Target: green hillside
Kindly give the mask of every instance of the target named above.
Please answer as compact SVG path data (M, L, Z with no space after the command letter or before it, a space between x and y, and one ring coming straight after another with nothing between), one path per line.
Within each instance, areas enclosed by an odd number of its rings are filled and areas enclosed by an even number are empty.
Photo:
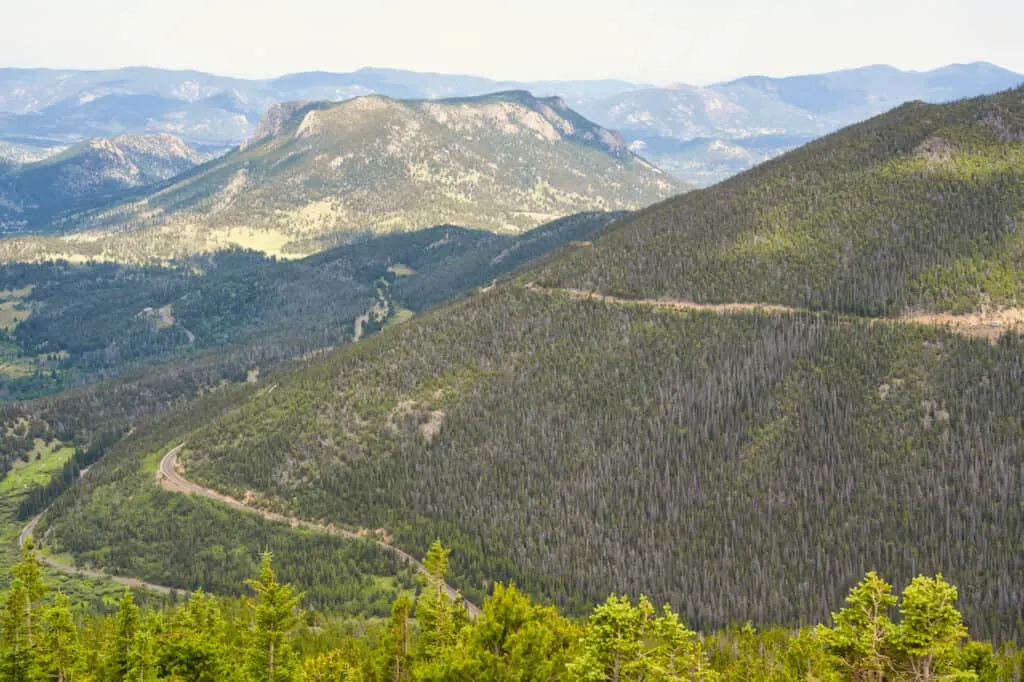
M188 476L240 497L253 490L299 516L389 529L407 549L420 551L437 535L454 547L453 570L466 593L478 596L493 580L512 579L529 590L580 611L611 590L648 593L677 605L690 621L707 627L746 617L761 622L791 622L823 617L845 585L873 566L903 581L922 571L940 571L968 587L964 611L973 629L991 635L1014 632L1019 594L1021 511L1014 481L1024 437L1020 425L1022 344L1015 335L994 346L917 325L874 324L841 318L683 313L584 301L515 288L503 288L433 314L314 363L188 436ZM119 538L95 530L82 534L80 519L96 515L86 507L52 521L53 542L90 556ZM162 513L136 496L130 517Z
M454 226L362 239L298 261L278 261L253 252L234 251L176 261L169 267L138 267L104 263L73 265L66 262L0 265L0 400L36 397L161 362L213 354L223 366L226 355L247 355L246 365L228 373L245 378L246 370L352 340L356 319L373 308L375 319L360 326L363 334L389 322L461 295L572 241L586 240L623 213L588 213L568 217L521 235L501 235Z
M1014 302L958 274L941 280L943 297L913 299L910 281L954 264L1003 262L1012 280L1022 271L1015 252L997 252L991 244L1012 242L1021 194L1019 115L1024 90L944 107L909 106L783 158L728 184L656 206L522 276L308 363L210 418L181 423L143 451L151 454L186 441L183 460L190 480L301 518L388 530L400 547L421 556L436 537L452 548L453 582L475 599L510 578L530 593L580 614L611 592L645 593L668 603L701 629L740 622L796 624L825 619L851 585L874 568L903 585L920 573L941 573L962 587L963 614L972 631L996 639L1020 634L1024 525L1019 488L1024 437L1024 337L1002 326L980 339L899 317L907 308L956 309ZM80 518L158 518L166 501L134 493L147 477L137 472L132 485L83 481L77 500L48 517L48 542L102 566L107 548L126 542L124 529L153 527L114 519L84 529ZM802 240L758 241L755 216L784 207L801 217ZM780 303L828 311L671 308L629 298ZM126 451L103 466L139 472L141 451ZM619 300L539 288L532 283L617 294ZM849 267L824 257L837 241ZM157 552L148 568L171 571L170 560ZM937 136L967 150L946 157ZM416 265L391 263L396 279ZM891 314L883 319L858 316L863 312ZM743 252L746 242L765 252Z
M712 302L759 301L870 314L898 314L911 309L969 311L985 305L1014 306L1024 300L1024 88L994 96L938 106L915 103L824 138L708 190L688 194L645 210L599 241L591 251L577 253L550 266L541 278L545 284L593 290L631 298L660 297Z
M638 209L685 189L679 182L630 152L618 135L580 117L558 98L538 99L524 92L505 92L476 98L428 101L365 97L344 102L279 105L268 112L256 136L238 149L148 193L97 211L85 212L37 231L87 230L67 237L29 237L0 243L0 259L21 260L63 256L135 261L176 257L240 246L280 255L304 255L323 249L322 239L421 229L441 224L453 224L514 234L573 213Z

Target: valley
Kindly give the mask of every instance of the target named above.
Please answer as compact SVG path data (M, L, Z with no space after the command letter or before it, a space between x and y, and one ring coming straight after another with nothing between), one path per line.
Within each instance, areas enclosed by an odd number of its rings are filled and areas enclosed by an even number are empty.
M452 583L475 602L493 580L509 580L576 613L614 589L641 590L680 606L687 621L711 629L754 614L763 622L806 622L824 618L844 585L872 564L897 577L938 569L964 586L964 614L973 630L997 638L1012 636L1017 553L1003 540L1016 526L1012 486L1019 433L1006 425L1015 410L1020 338L1013 311L1014 292L967 277L946 280L941 303L928 290L905 288L901 269L869 270L889 233L874 229L870 216L856 221L866 238L842 228L853 245L844 274L815 293L834 262L816 247L772 266L773 278L757 274L777 251L755 248L730 280L737 296L707 288L716 280L700 259L718 253L686 229L737 215L730 198L758 195L797 169L841 183L859 183L885 167L901 207L915 207L937 179L947 188L941 212L918 212L901 233L909 273L962 261L963 243L941 231L966 209L979 216L1018 215L1017 141L999 142L1019 127L1020 91L943 107L902 109L766 165L760 172L641 211L502 282L278 376L219 418L182 428L180 460L191 482L286 517L385 529L406 552L422 555L438 535L452 548ZM802 224L802 214L847 216L855 190L835 188L808 205L801 194L776 193L786 211L761 203L771 222L731 221L732 228L704 234L751 243ZM89 481L71 514L53 513L47 541L95 557L114 529L83 531L80 518L100 519L117 489ZM900 160L940 135L958 149L938 167ZM392 296L425 271L415 257L396 257ZM999 245L1017 233L998 218L983 218L974 232ZM699 269L649 265L676 253ZM127 453L103 464L128 472L134 465ZM967 163L981 164L988 172L963 179ZM1013 258L981 247L973 258ZM981 594L1003 594L1006 601L980 599ZM799 569L783 559L806 556ZM835 228L816 219L822 235ZM835 587L807 593L807 585Z
M1018 73L975 62L919 72L874 66L804 76L736 78L699 87L610 80L512 81L380 68L247 79L143 68L103 71L0 68L0 415L0 679L32 681L381 682L500 680L767 682L1016 682L1024 678L1024 500L1024 86Z

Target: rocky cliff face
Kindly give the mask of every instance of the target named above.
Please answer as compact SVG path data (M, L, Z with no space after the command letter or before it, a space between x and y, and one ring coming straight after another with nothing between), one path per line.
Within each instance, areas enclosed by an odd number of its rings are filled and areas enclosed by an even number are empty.
M285 123L298 111L309 103L302 101L296 101L277 104L270 107L261 119L253 136L244 141L239 148L243 151L264 140L280 133Z

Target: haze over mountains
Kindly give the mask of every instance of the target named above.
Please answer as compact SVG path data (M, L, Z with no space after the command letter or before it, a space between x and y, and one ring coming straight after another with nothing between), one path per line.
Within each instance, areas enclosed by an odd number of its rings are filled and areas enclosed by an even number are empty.
M188 478L269 510L361 528L386 528L402 548L421 553L439 535L452 547L456 585L472 596L483 595L494 580L513 580L531 593L582 611L611 591L647 593L678 606L689 622L712 628L749 618L756 623L805 623L827 618L833 603L871 566L904 584L919 573L942 573L965 588L959 599L972 631L998 638L1019 636L1022 564L1019 489L1024 432L1021 425L1024 179L1024 89L947 105L911 104L815 142L714 188L694 191L646 209L493 287L274 378L270 387L211 397L220 412L171 418L147 435L145 453L187 442L182 454ZM99 566L151 576L203 576L226 568L224 553L165 553L158 547L187 546L197 533L234 538L231 521L156 488L148 461L127 441L47 517L50 541ZM175 505L176 542L158 510Z
M123 135L111 138L99 138L77 144L54 156L26 165L14 165L6 170L0 169L0 234L19 225L44 225L61 213L85 208L102 199L121 195L126 190L152 185L180 174L201 163L202 157L178 138L168 134L135 136Z
M629 151L621 137L581 117L558 98L539 99L521 90L472 98L437 100L398 100L372 95L337 103L281 104L269 110L255 136L235 151L153 189L100 208L60 214L50 223L8 224L8 232L80 231L64 238L28 237L0 242L6 260L62 256L125 260L162 259L212 251L236 244L272 253L298 255L311 253L359 234L414 230L445 224L503 232L520 232L572 213L637 209L685 189L681 183ZM49 162L24 167L32 170Z
M226 150L251 136L263 114L274 104L289 101L336 101L374 93L396 98L430 99L471 96L506 90L527 90L538 96L561 96L575 109L598 124L618 131L645 157L691 184L708 185L825 133L915 99L936 102L995 92L1020 84L1024 77L984 62L914 73L880 65L825 74L779 78L749 77L705 87L682 85L663 87L617 81L564 81L508 82L476 77L367 68L351 73L305 73L258 81L144 68L97 71L0 69L0 156L31 158L89 137L166 132L177 135L190 144Z

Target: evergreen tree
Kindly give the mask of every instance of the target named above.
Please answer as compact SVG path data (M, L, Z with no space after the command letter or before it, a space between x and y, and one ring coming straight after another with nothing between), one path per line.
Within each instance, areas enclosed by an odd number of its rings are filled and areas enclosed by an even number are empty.
M411 655L410 616L412 603L408 596L403 594L399 596L393 604L390 618L377 655L377 678L383 682L405 682L410 679L412 659Z
M922 576L916 577L904 591L899 605L900 623L893 633L893 639L899 659L899 667L916 682L932 682L939 679L946 679L954 675L963 678L965 672L956 668L959 661L959 645L968 635L960 613L956 608L957 588L945 582L940 573L933 578Z
M161 666L167 674L196 682L216 682L226 678L225 660L228 650L225 634L226 623L216 602L200 589L182 606L176 610L169 624L169 630L172 634L161 647Z
M416 603L415 617L420 628L419 637L418 658L425 660L434 660L440 658L445 649L454 644L459 624L465 619L456 614L462 609L461 604L457 604L446 594L446 581L449 551L436 539L423 561L427 574L421 577L423 587Z
M160 630L160 620L157 614L151 614L134 635L128 658L128 669L124 682L156 682L159 678L158 654L157 649L157 635Z
M64 593L58 591L54 599L54 604L45 613L45 632L42 642L42 658L44 670L48 678L57 682L71 682L81 666L82 654L77 627L71 612L70 601Z
M827 650L841 660L844 668L853 680L881 681L891 668L891 659L888 647L895 627L887 614L898 603L891 586L872 570L850 593L846 599L847 606L831 616L835 626L831 629L822 628L822 640Z
M252 610L252 626L248 644L247 669L251 680L264 680L268 682L283 682L294 677L295 658L287 635L298 623L300 613L299 607L303 594L297 593L292 585L278 583L273 569L271 552L263 554L259 579L245 581L256 594Z
M3 646L3 653L0 659L0 669L3 673L3 679L15 682L40 679L42 671L36 646L39 626L37 615L38 602L48 593L34 549L33 539L29 536L22 547L20 561L12 568L12 580L3 609L1 642Z
M627 596L620 597L612 595L605 603L597 607L588 622L580 643L580 652L569 666L570 675L573 680L592 682L606 680L613 682L652 680L712 680L715 676L708 666L703 649L696 635L679 622L677 615L666 605L659 617L649 599L642 596L635 607Z
M543 680L563 678L570 658L570 649L578 634L577 629L554 609L533 604L528 596L519 591L515 586L497 583L490 598L483 603L483 613L472 629L472 648L480 662L480 667L490 679Z

